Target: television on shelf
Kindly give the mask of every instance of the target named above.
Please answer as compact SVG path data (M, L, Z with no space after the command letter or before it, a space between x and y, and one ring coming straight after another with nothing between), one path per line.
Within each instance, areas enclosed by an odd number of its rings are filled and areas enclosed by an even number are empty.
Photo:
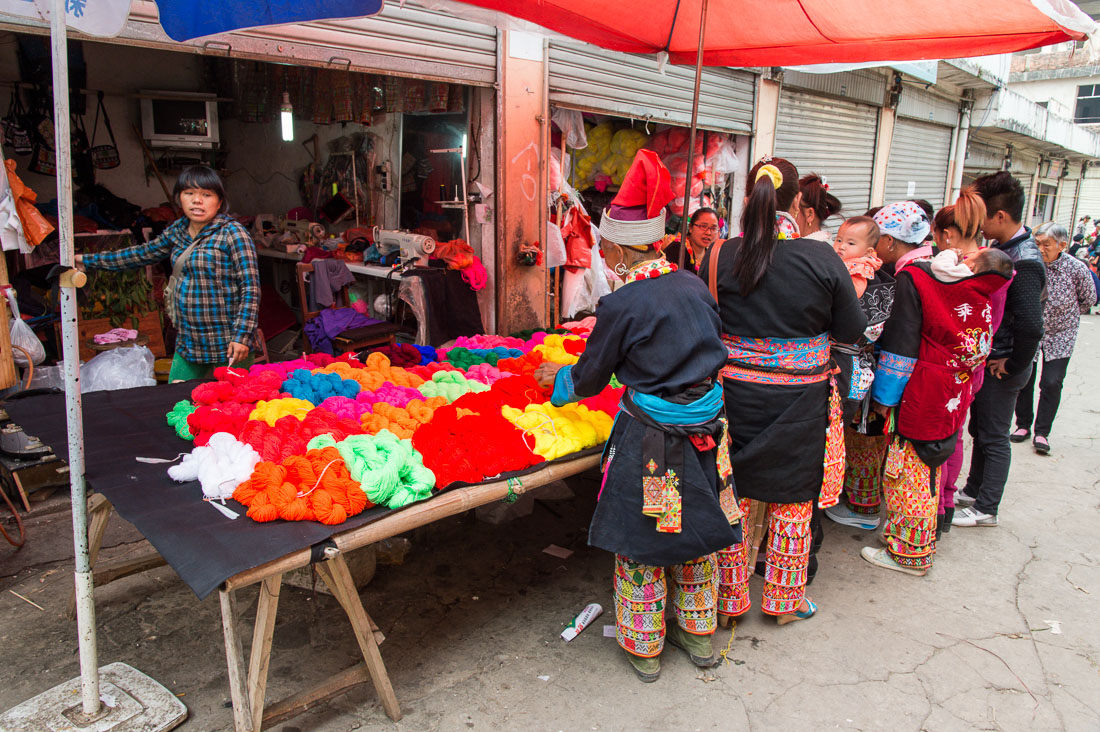
M151 147L185 149L213 149L219 141L219 129L216 97L209 94L181 92L142 91L140 95L143 136Z

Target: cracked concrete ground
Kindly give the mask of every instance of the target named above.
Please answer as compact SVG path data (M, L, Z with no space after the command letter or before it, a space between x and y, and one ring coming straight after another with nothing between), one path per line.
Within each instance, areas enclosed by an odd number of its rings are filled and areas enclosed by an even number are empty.
M821 610L815 618L780 628L754 610L731 632L719 630L715 645L729 649L727 664L701 673L675 648L665 652L661 680L649 686L636 681L613 640L602 635L608 612L571 644L557 638L564 624L589 601L610 607L611 556L584 545L596 487L591 478L571 481L576 500L539 502L531 515L497 527L463 516L417 531L404 566L383 566L362 593L363 602L388 637L382 648L405 718L390 724L368 684L277 726L282 732L365 730L570 730L835 729L950 732L968 730L1100 730L1100 527L1097 522L1100 505L1100 385L1093 366L1100 355L1100 316L1086 316L1047 458L1035 455L1028 444L1015 445L1011 477L997 529L955 529L941 542L934 569L923 579L873 569L859 558L859 548L876 542L871 534L827 523L820 572L810 591ZM231 730L227 679L216 596L199 602L167 567L100 588L97 592L100 660L129 662L178 693L191 712L183 731ZM33 523L28 547L17 555L0 548L0 710L78 674L74 625L63 616L70 583L68 514L58 514ZM355 662L357 650L345 618L331 596L285 587L279 607L268 699L278 699ZM135 551L136 532L119 521L110 529L104 558ZM541 552L551 542L576 552L564 561ZM14 590L46 609L38 610L7 591ZM241 598L254 608L255 587Z

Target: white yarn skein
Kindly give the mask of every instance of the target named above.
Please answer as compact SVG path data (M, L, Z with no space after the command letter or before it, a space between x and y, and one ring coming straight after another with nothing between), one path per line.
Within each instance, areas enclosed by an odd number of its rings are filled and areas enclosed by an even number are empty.
M229 433L220 432L212 435L207 445L196 448L183 458L182 462L169 468L167 475L178 482L199 481L205 497L213 499L230 499L236 487L250 477L255 467L261 460L259 454L249 445L242 443Z

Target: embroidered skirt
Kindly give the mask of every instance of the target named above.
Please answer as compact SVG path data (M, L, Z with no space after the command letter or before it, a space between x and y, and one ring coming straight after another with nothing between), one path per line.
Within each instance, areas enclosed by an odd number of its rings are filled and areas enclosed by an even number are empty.
M690 562L713 553L741 540L740 524L731 525L720 502L716 449L699 452L688 438L665 434L665 440L682 440L683 472L679 477L681 531L677 532L657 531L658 518L644 515L643 472L643 441L647 426L621 411L608 442L604 459L604 474L598 502L589 530L589 544L630 558L633 562L650 566L663 567Z

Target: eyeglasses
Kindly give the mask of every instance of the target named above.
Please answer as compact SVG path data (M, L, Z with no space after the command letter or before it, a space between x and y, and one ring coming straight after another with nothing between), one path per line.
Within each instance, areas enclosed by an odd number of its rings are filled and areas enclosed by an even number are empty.
M719 230L719 226L713 225L693 224L694 227L700 228L703 232L710 233L717 233Z

